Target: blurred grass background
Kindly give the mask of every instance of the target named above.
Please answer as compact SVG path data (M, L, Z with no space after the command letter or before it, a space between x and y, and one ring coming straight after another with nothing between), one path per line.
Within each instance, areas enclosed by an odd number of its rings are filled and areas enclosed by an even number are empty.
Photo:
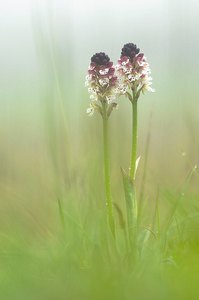
M1 299L114 299L198 299L197 281L199 269L199 240L198 191L199 175L197 167L199 162L198 115L198 65L197 56L199 48L198 27L199 4L196 0L184 1L161 0L123 1L41 1L9 0L0 4L0 38L1 44L0 67L0 141L0 295ZM114 254L112 258L108 257L106 250L104 218L105 203L104 198L101 133L101 120L99 116L89 118L85 112L89 102L84 82L90 58L95 52L106 51L115 63L125 42L135 42L146 55L150 64L156 93L143 95L139 101L139 154L141 158L137 176L138 192L144 204L141 227L151 229L156 203L158 196L162 235L160 240L152 239L142 260L130 275L122 266L125 262ZM114 202L124 211L125 207L121 180L120 167L129 168L131 113L129 102L122 97L119 101L119 109L111 115L111 167ZM65 234L59 216L58 198L64 207ZM179 204L174 222L169 223L176 200ZM117 225L120 237L122 230L117 219Z

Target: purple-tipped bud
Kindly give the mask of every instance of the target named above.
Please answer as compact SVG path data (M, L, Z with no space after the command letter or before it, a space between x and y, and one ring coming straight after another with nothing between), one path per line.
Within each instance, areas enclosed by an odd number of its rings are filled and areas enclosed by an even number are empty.
M125 56L129 58L131 60L133 60L136 55L140 52L140 49L138 48L137 47L135 44L131 43L128 43L124 45L122 49L121 56L121 58Z
M109 63L110 59L104 52L99 52L101 53L96 53L96 54L92 56L91 61L93 63L94 63L99 66L105 66Z

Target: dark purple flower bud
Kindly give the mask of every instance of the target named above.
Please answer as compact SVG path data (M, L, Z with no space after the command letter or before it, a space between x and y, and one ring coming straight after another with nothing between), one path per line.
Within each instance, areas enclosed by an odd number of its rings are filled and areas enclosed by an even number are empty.
M131 60L133 60L135 56L139 53L140 49L138 48L137 47L135 44L131 43L128 43L124 45L122 49L121 56L122 57L126 56L127 57Z
M104 52L99 52L101 53L96 53L96 54L92 56L91 61L91 62L96 64L97 65L101 66L105 66L109 63L110 59Z

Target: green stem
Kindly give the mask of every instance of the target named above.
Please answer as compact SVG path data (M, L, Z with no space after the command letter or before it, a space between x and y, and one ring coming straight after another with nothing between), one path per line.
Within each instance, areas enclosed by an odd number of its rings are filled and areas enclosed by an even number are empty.
M135 179L136 164L137 154L137 100L134 98L132 102L132 146L131 159L130 172L130 176L133 183Z
M103 107L103 136L104 156L104 168L105 184L106 198L107 214L109 225L114 238L115 240L115 225L113 213L113 207L111 191L110 182L110 172L109 168L110 164L109 159L109 153L108 134L108 118L106 110L106 105L104 102Z
M138 120L137 115L137 100L135 95L133 93L132 110L132 142L131 157L130 174L130 178L132 185L132 208L131 212L132 216L132 224L130 228L129 229L129 238L131 246L131 248L134 254L134 259L136 256L136 251L135 249L137 241L137 203L136 194L135 177L136 169L137 149L137 126Z

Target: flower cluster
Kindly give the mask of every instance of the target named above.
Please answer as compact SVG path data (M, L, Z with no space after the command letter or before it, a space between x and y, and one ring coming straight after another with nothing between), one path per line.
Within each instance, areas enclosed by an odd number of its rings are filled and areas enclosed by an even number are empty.
M101 103L106 102L109 106L110 104L114 107L117 107L115 102L116 98L116 94L118 93L118 78L116 75L115 68L109 58L103 51L92 56L90 64L88 70L88 74L86 77L86 86L88 87L88 91L90 95L91 105L90 103L90 108L87 109L87 111L91 116L96 110L101 113Z
M107 114L109 116L113 108L117 106L116 99L123 94L127 96L132 101L134 97L137 101L141 92L149 91L153 92L155 90L151 88L152 80L150 74L151 72L145 56L144 55L136 45L132 43L127 43L122 49L121 56L116 66L114 66L109 57L103 51L92 56L90 65L89 66L85 85L87 86L91 101L90 106L87 110L88 115L92 115L96 111L103 115L102 108L105 104L108 111ZM129 91L133 91L133 97L131 97Z
M116 67L118 74L118 75L122 80L123 85L126 86L127 91L129 89L133 91L137 98L139 97L140 93L140 92L151 91L149 92L154 92L154 88L151 88L152 80L151 76L150 75L151 73L149 65L143 53L139 53L140 51L136 46L136 45L130 43L123 46L121 56Z

